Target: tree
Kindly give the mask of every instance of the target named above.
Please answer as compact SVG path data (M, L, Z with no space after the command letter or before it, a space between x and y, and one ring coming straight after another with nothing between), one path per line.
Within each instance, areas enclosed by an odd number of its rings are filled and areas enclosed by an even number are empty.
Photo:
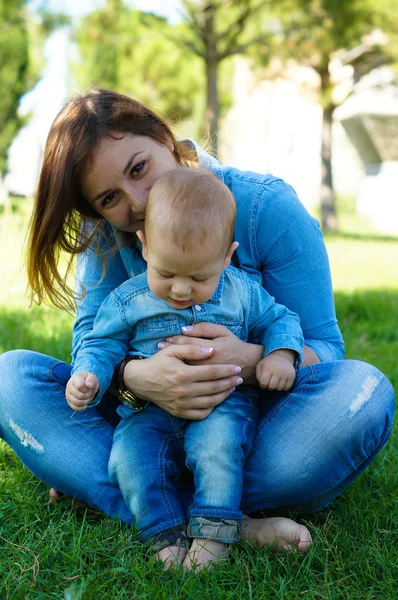
M393 0L330 0L288 0L279 4L278 10L284 32L283 40L278 53L283 57L294 58L297 63L310 65L319 74L319 100L323 109L321 156L322 166L321 197L321 216L322 226L325 231L337 231L338 226L333 185L332 160L332 140L331 135L334 110L346 97L337 99L334 93L335 87L331 65L332 59L344 50L351 50L360 44L366 34L370 34L377 26L382 26L386 33L398 31L397 11ZM380 47L372 50L378 57L377 61L362 65L361 76L380 63Z
M176 41L187 48L204 62L206 81L206 115L212 152L216 157L218 150L218 132L220 113L219 91L218 87L219 69L221 62L234 55L243 53L253 44L259 44L265 53L269 50L267 46L272 35L262 31L259 35L249 30L249 26L253 24L254 19L260 15L264 8L271 4L271 0L266 1L260 0L182 0L185 11L184 19L188 27L182 35Z
M110 88L132 96L138 100L149 105L167 118L176 122L192 117L198 102L203 81L195 58L187 57L186 52L176 46L171 39L173 28L165 19L157 15L128 8L121 0L108 0L103 8L90 14L82 20L77 32L77 38L81 61L74 69L78 82L84 88L93 85Z
M12 141L22 124L17 112L21 96L27 91L29 84L28 78L29 56L29 47L26 17L26 0L0 0L0 78L2 89L0 96L0 175L6 171L8 149Z

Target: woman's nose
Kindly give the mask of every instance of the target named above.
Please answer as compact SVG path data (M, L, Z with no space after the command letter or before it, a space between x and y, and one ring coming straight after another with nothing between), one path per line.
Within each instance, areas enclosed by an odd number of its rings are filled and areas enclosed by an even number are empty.
M130 207L133 212L141 212L145 209L148 193L147 189L133 189L129 188L126 192L127 197Z

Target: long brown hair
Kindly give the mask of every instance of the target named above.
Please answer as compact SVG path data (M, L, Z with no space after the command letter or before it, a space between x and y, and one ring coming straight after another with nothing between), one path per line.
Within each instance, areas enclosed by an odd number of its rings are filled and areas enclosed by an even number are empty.
M75 255L86 250L103 223L103 219L84 198L81 189L82 179L91 168L95 152L101 140L106 137L117 138L128 133L149 137L163 144L170 140L174 146L173 154L178 164L185 165L195 158L195 150L176 139L168 124L147 107L132 99L116 92L102 89L92 89L84 95L76 96L60 111L53 124L48 135L33 211L28 231L27 252L28 283L32 302L48 301L59 308L73 310L75 306L73 291L66 282ZM59 261L62 251L70 254L64 274L59 271ZM91 220L92 226L84 226Z

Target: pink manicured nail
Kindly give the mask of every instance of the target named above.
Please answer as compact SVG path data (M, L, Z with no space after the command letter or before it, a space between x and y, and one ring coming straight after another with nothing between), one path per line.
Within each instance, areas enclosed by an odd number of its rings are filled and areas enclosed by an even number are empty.
M241 372L241 368L237 366L238 367L234 367L234 373L237 374Z
M194 327L195 326L186 326L182 327L182 330L185 331L189 332L193 331Z
M159 343L158 343L157 347L160 349L164 349L166 347L165 343L161 342Z
M234 387L230 389L229 392L230 393L231 393L237 388Z
M172 337L167 337L166 340L168 342L172 342Z
M201 347L201 351L205 353L209 353L213 351L213 348L209 347Z
M243 383L243 379L240 377L239 376L236 380L236 385L239 385Z

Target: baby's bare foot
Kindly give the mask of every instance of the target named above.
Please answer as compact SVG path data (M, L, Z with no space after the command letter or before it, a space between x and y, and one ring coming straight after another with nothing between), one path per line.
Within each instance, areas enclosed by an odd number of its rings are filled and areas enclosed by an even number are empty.
M289 551L295 548L304 554L308 551L312 543L312 539L309 530L303 525L301 525L290 519L286 518L278 517L259 519L251 519L243 514L241 533L242 538L253 544L261 547L269 545Z
M205 568L212 568L213 565L219 563L228 559L229 555L228 549L226 544L214 540L206 539L197 539L199 538L193 540L189 551L183 563L184 568L198 572Z
M170 567L178 565L182 563L187 554L187 550L185 547L175 546L169 546L164 548L155 554L155 560L158 560L162 562L165 571L169 569Z

